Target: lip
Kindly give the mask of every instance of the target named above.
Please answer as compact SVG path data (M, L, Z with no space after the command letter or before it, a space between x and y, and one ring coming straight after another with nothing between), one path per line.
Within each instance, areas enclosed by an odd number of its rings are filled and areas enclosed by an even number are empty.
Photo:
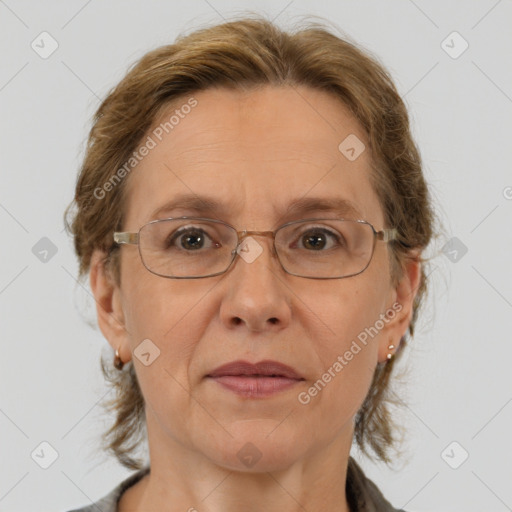
M303 377L296 372L292 367L276 361L268 360L264 360L254 364L243 360L237 360L218 367L206 376L210 377L233 376L271 376L284 377L290 379L303 380Z
M239 360L220 366L205 377L210 378L224 387L229 390L243 396L253 398L261 398L266 397L293 387L305 379L289 366L272 360L265 360L254 364L247 361Z

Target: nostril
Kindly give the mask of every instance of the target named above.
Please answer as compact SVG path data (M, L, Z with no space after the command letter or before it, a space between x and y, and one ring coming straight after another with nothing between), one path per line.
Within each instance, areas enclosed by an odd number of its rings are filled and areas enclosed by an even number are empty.
M273 317L269 319L270 322L275 325L277 322L278 324L278 319L274 317Z

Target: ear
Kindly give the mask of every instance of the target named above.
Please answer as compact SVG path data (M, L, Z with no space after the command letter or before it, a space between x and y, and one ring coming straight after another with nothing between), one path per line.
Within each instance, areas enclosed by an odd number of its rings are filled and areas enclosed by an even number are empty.
M386 315L388 319L381 333L379 341L379 346L378 361L381 363L387 361L387 357L389 353L394 354L398 349L401 339L406 333L412 319L414 302L416 296L421 282L421 268L420 251L416 250L410 252L406 262L402 277L392 291L391 296L391 300L386 311ZM395 347L389 349L390 344Z
M128 335L125 325L125 318L121 298L121 292L119 286L115 283L113 278L109 273L105 266L105 252L99 250L95 250L91 258L90 279L90 286L95 299L98 322L101 331L114 350L119 350L119 355L124 363L128 362L131 358L131 354Z

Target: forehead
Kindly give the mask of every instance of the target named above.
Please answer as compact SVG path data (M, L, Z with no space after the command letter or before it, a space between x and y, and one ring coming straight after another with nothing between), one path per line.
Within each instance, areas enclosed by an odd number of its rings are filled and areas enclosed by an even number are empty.
M309 217L314 216L314 205L322 200L345 204L347 216L363 218L379 227L383 223L380 205L370 183L370 152L365 150L355 159L349 159L338 147L346 141L359 143L358 152L366 144L364 131L345 106L330 94L306 87L266 87L249 91L210 89L198 92L177 101L164 110L143 139L150 149L129 174L126 192L125 229L137 229L150 220L172 216L199 214L198 203L203 202L205 214L212 217L222 216L222 220L243 224L248 229L266 229L288 212L300 216L300 208L304 207ZM180 198L180 207L172 210L162 208ZM299 200L297 208L289 210L288 205ZM208 209L215 202L215 208Z

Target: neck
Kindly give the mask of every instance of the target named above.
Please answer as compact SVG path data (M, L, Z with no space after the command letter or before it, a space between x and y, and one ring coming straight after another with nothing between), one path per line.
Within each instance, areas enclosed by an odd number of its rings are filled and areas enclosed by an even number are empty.
M350 512L345 493L348 460L352 438L351 428L314 453L289 461L268 463L257 471L226 467L207 458L204 454L183 445L148 423L148 433L150 441L151 472L123 494L118 506L119 512L148 510L204 512L237 512L242 508L248 512L264 510L270 512L303 512L307 510L322 510L326 512ZM161 446L166 446L167 450L162 450Z

